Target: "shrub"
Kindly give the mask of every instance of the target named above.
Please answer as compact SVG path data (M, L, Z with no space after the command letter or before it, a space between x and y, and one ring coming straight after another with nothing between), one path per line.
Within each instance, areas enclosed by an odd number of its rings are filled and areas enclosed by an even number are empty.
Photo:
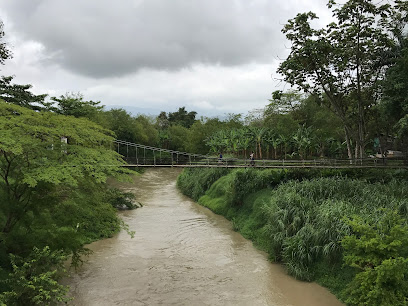
M7 305L53 305L62 302L67 302L69 299L65 296L68 291L68 287L58 284L58 281L65 272L63 267L63 263L66 258L61 251L51 251L49 247L45 247L42 249L35 248L27 258L23 258L10 254L10 258L12 266L12 271L9 275L9 279L5 281L9 289L0 295L0 303Z
M364 221L362 218L357 216L352 219L347 220L353 231L353 235L344 237L341 243L344 248L344 259L345 263L361 270L347 287L345 292L348 297L346 301L349 305L408 305L408 261L407 254L408 232L408 227L405 220L398 215L395 211L386 210L384 214L380 220L372 223Z

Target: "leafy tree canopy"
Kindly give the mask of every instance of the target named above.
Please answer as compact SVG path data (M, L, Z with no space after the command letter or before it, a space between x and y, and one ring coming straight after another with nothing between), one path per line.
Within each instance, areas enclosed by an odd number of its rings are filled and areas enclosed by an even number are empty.
M279 90L272 93L272 99L269 100L270 104L266 107L265 114L266 116L273 113L280 114L286 114L297 109L300 105L302 100L304 99L302 94L300 92L293 90L287 92L283 92Z
M43 101L48 94L37 95L33 94L30 90L33 86L28 84L26 85L12 84L13 76L2 76L0 79L0 99L1 99L9 103L28 108L34 110L43 110L50 106L50 104Z
M57 105L50 108L50 109L59 114L73 116L78 118L81 117L85 117L89 119L94 119L98 112L102 111L104 106L98 105L102 102L98 101L95 102L91 100L89 101L85 101L81 93L66 93L65 95L61 95L59 98L53 97L50 99Z
M184 107L180 107L177 112L169 112L168 117L168 121L173 125L180 125L186 128L190 128L193 124L195 121L195 117L197 113L194 111L187 112L187 111Z
M11 58L11 51L7 48L6 43L2 42L0 42L0 64L4 64L5 60ZM5 34L3 29L4 25L2 21L0 21L0 40L2 40Z
M319 17L311 12L299 14L285 25L283 31L292 43L291 52L286 60L280 64L278 72L282 74L287 82L321 98L322 102L327 101L329 106L342 121L345 131L349 158L352 158L351 139L355 145L356 157L362 157L367 138L366 124L367 114L378 99L377 90L380 80L384 78L386 69L392 64L393 51L397 42L394 38L395 33L400 31L406 19L406 4L401 1L396 1L394 6L370 0L349 0L344 5L338 6L331 0L327 6L333 10L334 22L321 29L314 29L310 22Z
M80 119L58 115L50 112L37 112L0 101L0 196L4 204L0 208L0 229L2 233L0 237L0 243L7 239L7 235L19 221L23 217L29 212L34 212L48 194L47 190L56 186L77 186L81 180L85 179L91 182L100 183L105 182L108 176L117 176L125 171L120 167L123 163L118 154L108 148L113 139L111 132L85 119Z
M384 82L384 94L383 99L384 113L389 121L394 123L398 134L401 138L408 136L408 36L402 42L401 56L397 60L395 65L387 71L387 76Z

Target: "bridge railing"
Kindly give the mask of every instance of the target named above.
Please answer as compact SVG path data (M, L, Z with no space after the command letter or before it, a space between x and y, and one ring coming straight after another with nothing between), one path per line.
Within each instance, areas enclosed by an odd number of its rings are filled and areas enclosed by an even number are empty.
M347 159L325 159L327 158L298 160L282 159L266 160L268 159L255 160L253 166L249 159L235 158L224 158L220 159L216 156L204 155L153 147L119 140L115 140L114 144L118 153L122 155L128 166L148 167L153 166L196 167L250 167L250 166L270 168L408 168L407 160L392 158L375 158L355 159L351 160Z

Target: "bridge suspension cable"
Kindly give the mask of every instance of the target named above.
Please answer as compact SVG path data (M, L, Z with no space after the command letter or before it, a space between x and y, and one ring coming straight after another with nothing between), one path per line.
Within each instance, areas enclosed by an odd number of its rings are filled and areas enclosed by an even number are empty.
M241 158L220 158L216 156L198 154L161 148L144 145L121 140L114 140L113 142L116 146L116 151L123 156L123 159L128 163L123 166L132 167L218 167L241 168L252 167L250 166L265 168L361 168L408 168L407 160L401 159L374 158L356 159L352 160L346 159L329 159L325 158L301 160L283 159L268 160L264 159L260 160L256 160L253 166L249 159Z

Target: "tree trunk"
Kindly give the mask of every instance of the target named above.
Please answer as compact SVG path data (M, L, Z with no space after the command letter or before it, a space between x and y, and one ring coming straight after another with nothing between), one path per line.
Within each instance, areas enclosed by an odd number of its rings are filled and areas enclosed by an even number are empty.
M347 127L345 126L344 128L346 141L348 157L350 159L350 163L353 158L351 145L349 133Z

